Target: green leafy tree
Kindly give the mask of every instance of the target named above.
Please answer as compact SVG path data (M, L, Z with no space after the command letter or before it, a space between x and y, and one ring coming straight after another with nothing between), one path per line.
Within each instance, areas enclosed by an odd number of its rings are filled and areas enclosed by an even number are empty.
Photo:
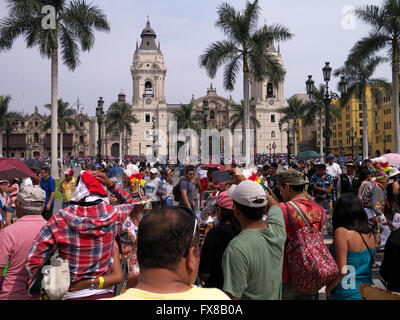
M190 129L194 130L197 134L199 134L201 129L201 126L199 127L198 123L203 120L202 116L194 111L194 107L193 103L189 103L191 104L181 104L181 108L173 111L173 113L177 122L177 127L178 131L182 129Z
M72 126L78 130L78 125L75 118L76 114L76 110L69 107L69 103L64 101L60 98L58 101L58 107L57 111L58 119L58 125L60 132L60 157L63 162L63 136L66 132L67 126ZM46 131L51 128L51 117L48 118L43 127L44 131ZM46 104L44 107L51 111L51 104Z
M79 56L80 50L89 51L93 48L95 40L94 30L103 31L109 31L110 27L106 17L102 11L96 6L89 4L84 0L29 0L24 1L18 0L7 0L9 15L0 21L0 51L11 49L15 40L21 35L24 39L28 48L38 47L42 57L51 59L51 155L51 173L52 177L58 177L57 150L57 136L58 132L57 125L58 75L58 60L60 51L64 65L73 72L80 63ZM54 23L55 29L51 24L45 28L42 24L46 15L42 13L42 9L50 4L55 10Z
M385 79L379 78L372 78L377 66L386 59L379 57L370 57L363 59L359 56L356 60L354 56L345 62L344 66L334 71L334 76L345 76L349 84L347 93L341 98L341 105L343 106L347 105L351 98L354 97L360 101L362 105L363 117L363 158L365 159L369 158L368 145L368 121L367 114L368 116L367 92L369 88L371 91L371 98L380 108L383 98L383 91L387 94L391 91L391 87Z
M124 135L128 134L130 137L132 134L132 129L131 124L140 122L136 118L132 113L131 107L126 103L122 103L114 102L110 107L108 112L107 112L105 121L106 133L108 134L112 133L116 128L119 133L120 142L119 143L119 153L120 163L122 163L122 158L123 154L122 150L122 146Z
M317 118L319 125L320 147L320 154L323 155L323 124L322 122L325 117L325 105L324 101L325 91L325 85L321 83L318 87L314 87L312 101L308 100L304 102L304 106L305 112L303 117L304 125L314 125ZM331 104L329 107L329 112L331 119L339 117L341 112L340 110L340 106L336 104Z
M232 132L233 133L236 128L243 124L244 116L244 102L245 101L241 100L241 104L236 104L232 105L233 113L233 114L230 118L230 128ZM249 110L250 108L250 118L249 118L251 126L254 128L260 128L261 126L260 122L257 119L255 115L255 107L254 105L250 105Z
M7 138L6 147L6 157L9 158L9 148L10 150L9 142L9 138L10 134L14 131L15 127L13 126L13 122L22 120L23 116L17 112L8 111L10 101L12 99L10 95L1 95L0 98L0 157L2 156L3 152L2 148L3 144L3 132L6 133L6 140Z
M372 27L368 34L356 43L351 50L349 60L355 60L360 57L367 58L375 55L382 50L386 50L386 57L390 62L392 69L393 98L394 132L394 153L400 153L400 139L399 116L399 70L400 16L400 0L384 0L381 6L369 5L356 9L355 13L361 20Z
M244 114L243 129L245 133L248 128L249 120L249 86L250 74L253 75L256 81L262 81L267 78L276 83L280 81L284 76L284 70L274 54L267 49L275 41L283 41L291 39L292 35L286 27L279 24L257 28L258 20L261 11L258 0L251 2L247 1L244 11L237 10L228 3L223 3L217 8L218 19L215 24L217 28L221 29L227 38L226 40L218 41L210 45L200 57L200 66L206 69L207 73L210 78L214 78L220 66L225 65L224 69L223 82L224 88L229 91L233 90L242 65L244 87L243 91L244 109ZM244 155L248 154L246 138L246 134L244 134Z
M293 96L287 100L288 106L277 111L284 115L280 120L284 123L293 123L293 127L299 127L300 121L304 118L308 105L304 103L297 96ZM294 154L297 155L297 129L294 132Z

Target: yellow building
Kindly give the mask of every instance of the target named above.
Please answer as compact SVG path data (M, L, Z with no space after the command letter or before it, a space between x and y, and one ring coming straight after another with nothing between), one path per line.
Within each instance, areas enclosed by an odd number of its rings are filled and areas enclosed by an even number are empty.
M331 127L333 134L331 138L331 152L336 155L346 156L347 155L362 155L363 118L362 105L361 101L353 95L346 106L341 108L339 118L332 118ZM369 87L367 93L367 111L368 133L368 149L370 158L379 156L387 152L393 150L393 107L390 97L385 96L381 107L379 109L371 96L371 92ZM338 100L332 102L333 105L340 105Z

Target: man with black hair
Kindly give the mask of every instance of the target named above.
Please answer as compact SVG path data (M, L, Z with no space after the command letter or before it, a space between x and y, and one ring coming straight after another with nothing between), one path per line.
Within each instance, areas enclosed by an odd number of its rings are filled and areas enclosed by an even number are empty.
M140 221L138 232L138 245L137 254L140 271L137 287L129 289L123 294L108 300L225 300L229 300L228 296L219 289L211 288L201 288L193 285L197 277L199 262L199 230L197 224L197 220L191 210L183 207L176 207L172 206L153 211Z
M316 229L322 230L326 217L325 210L319 205L310 199L310 197L305 191L306 179L305 181L300 171L293 169L288 169L290 170L280 171L277 175L278 187L284 201L279 204L280 207L283 213L285 223L287 238L286 242L292 240L295 236L292 227L296 230L300 229L306 226L305 222L302 219L297 211L298 208ZM319 296L318 292L312 292L305 294L299 294L292 285L287 260L287 253L285 249L283 264L282 283L283 283L282 296L282 300L318 300Z
M358 195L358 190L360 186L361 182L359 179L359 176L357 172L356 173L357 168L356 164L352 161L348 161L345 166L346 168L346 173L342 173L338 180L337 185L337 190L338 194L342 195L350 192L355 194Z
M179 205L184 206L193 210L194 210L195 206L194 197L195 188L193 182L192 182L195 177L195 169L193 165L188 165L185 169L185 175L183 179L179 182L180 186L181 196L179 201Z
M271 195L265 193L261 185L245 178L237 167L233 171L236 184L229 189L228 194L233 200L234 214L240 225L241 231L235 238L231 240L223 256L222 267L224 278L223 290L233 299L268 300L281 300L282 286L282 271L284 244L286 239L285 227L282 212ZM270 207L265 223L263 217L266 211L268 202Z
M50 175L50 169L49 167L45 167L40 169L40 175L41 179L40 182L40 187L46 192L46 196L45 205L42 215L44 219L48 221L53 216L54 202L55 193L56 185L55 181Z
M280 197L277 181L276 179L276 175L278 168L278 164L276 163L272 163L269 168L268 173L268 175L267 179L269 188L270 188L278 199L282 199Z

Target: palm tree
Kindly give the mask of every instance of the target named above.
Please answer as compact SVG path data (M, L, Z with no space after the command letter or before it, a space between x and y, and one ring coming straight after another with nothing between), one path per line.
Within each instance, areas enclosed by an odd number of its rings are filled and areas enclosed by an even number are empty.
M354 61L358 57L368 58L373 56L383 49L387 49L387 58L390 59L392 70L393 99L394 115L394 153L400 153L400 139L399 116L399 65L400 21L400 0L384 0L381 7L374 5L369 5L356 9L355 13L361 20L370 25L372 29L367 36L364 37L355 44L351 50L349 59Z
M241 104L236 104L232 105L233 112L234 112L232 116L229 121L230 121L230 126L232 134L233 134L235 129L241 125L243 125L244 119L244 100L241 100ZM260 128L261 124L257 119L255 114L256 114L255 106L250 104L249 109L249 119L250 129L252 128L250 127L256 128ZM254 141L256 141L256 131L254 131ZM244 141L242 141L242 148L244 148Z
M194 130L198 135L201 129L197 124L197 122L202 121L202 116L194 111L194 107L193 103L189 103L191 104L181 104L181 108L177 110L174 110L173 113L177 122L177 128L178 130L185 129L190 129Z
M230 119L230 128L232 132L233 133L236 128L243 124L244 116L244 100L241 100L241 104L236 104L232 105L233 112L234 112L231 118ZM255 116L255 107L254 105L250 105L249 109L250 113L250 124L255 128L260 128L261 126L260 122L259 122Z
M308 107L308 105L304 103L296 96L292 96L291 98L287 99L288 106L280 109L277 111L284 115L281 119L282 123L289 123L293 121L294 128L297 128L294 132L294 155L297 155L297 129L299 125L299 121L303 119L305 114Z
M322 155L324 154L323 147L323 125L322 121L325 115L325 104L324 100L325 92L325 85L321 83L318 87L314 87L313 93L313 97L312 101L308 101L304 102L304 106L305 112L303 118L304 124L305 126L310 125L314 125L316 119L318 119L319 126L320 146L320 154ZM331 118L335 118L339 117L340 113L340 108L334 104L329 105L329 110Z
M345 106L352 97L356 97L362 104L363 116L363 158L368 159L368 124L367 111L368 107L367 100L367 91L369 87L371 90L372 98L378 106L382 100L383 94L381 89L385 89L387 94L390 90L390 86L385 79L377 78L371 78L374 73L377 66L386 59L379 57L369 57L363 60L361 56L356 59L355 60L353 55L353 60L347 60L344 66L334 71L334 76L345 76L349 83L348 92L341 98L341 105Z
M57 126L58 74L58 68L59 48L61 52L63 61L69 70L74 71L80 63L79 58L79 42L82 51L89 51L94 45L95 38L93 30L105 31L109 31L110 27L106 17L98 7L90 4L87 4L85 0L31 0L27 1L13 0L8 0L9 16L0 21L0 51L5 50L11 50L14 40L20 36L24 36L27 48L38 47L41 55L46 58L51 59L51 152L51 174L54 178L58 177L57 150L57 137L58 133ZM46 6L52 6L55 10L55 28L44 28L42 24L44 17L41 10Z
M22 119L22 113L8 111L9 104L11 100L11 96L7 95L1 95L0 98L0 158L3 154L2 145L3 147L3 130L6 134L6 140L7 138L6 147L6 157L9 158L9 148L10 150L9 141L9 136L13 131L14 128L13 123Z
M64 102L61 98L58 101L58 107L57 111L58 119L58 126L60 130L60 158L63 165L63 136L66 132L67 125L72 126L78 129L78 125L74 117L76 114L76 110L69 107L69 102ZM51 117L48 117L43 128L45 132L46 131L51 128ZM46 104L44 108L51 110L51 104Z
M134 115L132 115L131 107L126 103L122 103L114 102L110 107L105 119L106 132L107 134L111 133L116 128L119 132L120 141L119 146L119 151L120 165L122 162L122 148L123 136L125 132L129 135L133 134L132 133L131 123L137 123L139 122Z
M252 3L246 1L246 6L243 12L238 11L227 3L222 3L217 9L218 19L215 25L222 30L228 39L216 42L211 44L200 57L200 66L205 68L209 77L214 78L218 69L221 65L225 65L223 85L226 90L232 91L236 82L237 76L240 71L240 65L242 65L243 75L243 82L244 114L243 129L244 155L248 156L246 132L247 132L249 120L249 86L250 74L251 72L257 81L262 81L267 78L274 82L280 82L284 75L284 71L274 54L268 51L268 47L275 41L282 41L291 39L292 35L285 26L278 24L258 28L257 24L261 9L257 0Z
M7 95L1 95L0 98L0 157L4 156L3 155L3 149L2 151L3 143L3 131L5 131L7 123L6 119L8 111L8 107L11 100L11 96Z

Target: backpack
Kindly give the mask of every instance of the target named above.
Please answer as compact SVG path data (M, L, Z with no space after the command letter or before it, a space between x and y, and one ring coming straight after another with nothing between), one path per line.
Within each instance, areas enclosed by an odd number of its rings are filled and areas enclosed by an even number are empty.
M301 294L315 292L319 290L330 283L339 272L336 262L325 245L321 230L316 230L296 204L291 201L289 203L294 207L304 221L306 225L296 231L293 218L290 210L287 204L285 203L288 215L289 226L295 238L288 241L285 249L287 256L288 267L292 285L297 292ZM321 216L321 225L323 216Z
M181 190L180 186L183 179L181 179L174 187L172 193L173 193L174 199L177 202L179 202L181 197Z

